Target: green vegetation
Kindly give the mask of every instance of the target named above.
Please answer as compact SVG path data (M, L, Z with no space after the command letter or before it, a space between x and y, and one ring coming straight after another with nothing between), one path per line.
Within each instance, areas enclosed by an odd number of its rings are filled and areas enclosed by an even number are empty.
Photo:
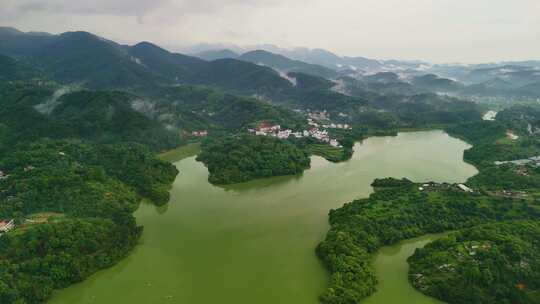
M17 81L38 80L43 77L43 75L31 67L24 64L16 61L16 60L6 56L0 54L0 81Z
M181 130L201 130L206 129L216 132L236 133L262 121L269 121L286 127L300 129L305 125L304 119L299 115L285 108L277 106L252 98L233 95L220 90L193 86L179 86L163 89L160 93L160 102L140 101L136 106L156 117L161 123L174 126Z
M334 162L340 162L349 159L352 155L352 149L339 148L335 147L325 144L310 144L308 150L311 154L319 156L324 158L327 160Z
M427 245L424 249L419 249L409 260L410 266L410 278L415 287L427 294L452 304L479 303L539 303L535 295L540 288L540 243L538 239L540 232L540 222L524 221L518 221L483 225L461 231Z
M80 281L99 270L112 265L128 254L137 243L142 227L137 227L132 213L137 209L141 199L146 198L158 205L166 203L169 197L168 190L177 173L173 166L155 159L149 149L137 144L123 144L101 145L62 141L41 140L33 143L21 144L5 153L0 161L0 169L10 176L0 181L0 218L14 218L18 229L0 237L0 302L5 303L41 303L51 296L52 291ZM46 216L36 217L36 213L53 214L62 214L62 216Z
M432 233L436 233L470 227L488 222L505 220L539 218L540 212L536 207L523 202L510 199L463 192L453 185L441 184L432 184L424 190L419 190L420 185L404 180L400 181L388 179L375 181L373 185L378 187L376 192L366 199L357 200L329 213L331 228L325 239L317 248L317 253L331 274L330 285L321 298L322 303L357 303L374 292L377 281L372 266L372 255L382 246L394 244L402 240Z
M5 303L44 303L51 295L53 290L63 288L83 280L98 270L111 266L126 255L137 243L141 230L133 225L120 225L109 219L78 219L74 218L54 223L45 223L33 226L20 232L11 233L0 238L0 302Z
M0 53L13 57L0 56L0 169L3 173L0 183L0 218L14 218L18 227L0 238L0 303L42 303L57 289L82 280L100 269L114 264L134 247L141 233L132 214L143 197L161 206L169 200L168 188L178 172L172 165L154 158L154 152L168 150L193 141L194 131L209 131L210 137L202 143L198 160L205 163L210 173L209 181L216 184L238 183L257 178L301 173L310 166L309 155L314 154L335 162L351 158L354 141L369 135L387 135L405 129L442 128L474 145L463 157L481 171L466 183L478 191L468 194L451 185L433 184L423 188L407 180L376 180L372 185L378 190L368 198L350 203L330 213L331 230L316 251L331 272L331 285L321 298L323 303L355 303L374 292L376 281L371 265L371 255L382 246L425 234L493 224L464 231L427 249L425 256L437 255L438 246L448 246L449 252L479 236L498 250L492 255L476 255L474 259L486 264L490 274L477 272L468 259L459 262L465 271L423 290L443 298L452 293L444 291L464 277L471 284L454 291L456 301L491 302L494 287L507 302L525 302L538 296L538 276L533 272L509 271L489 261L525 261L536 268L537 241L530 236L538 230L534 223L524 223L524 233L498 222L538 219L540 212L535 199L540 197L540 168L532 164L498 164L494 162L522 159L540 155L540 109L532 106L516 107L502 111L495 122L482 122L480 107L473 103L424 91L459 91L465 89L458 83L431 75L415 79L416 86L400 82L396 74L384 73L368 76L357 82L347 77L344 89L317 74L328 77L336 75L328 69L266 54L252 54L293 70L314 74L290 73L297 83L289 81L270 68L232 59L223 59L210 62L169 52L149 43L124 46L84 32L72 32L59 35L35 35L5 29L1 34ZM329 131L344 146L338 150L310 139L280 140L276 138L244 135L246 130L262 122L270 122L295 130L306 129L305 117L289 109L328 111L332 122L352 124L353 131ZM161 156L168 160L198 153L198 145L189 145ZM530 289L526 291L511 287L516 281ZM429 264L423 264L426 273L438 274ZM117 90L123 91L90 91L83 88Z
M540 171L535 165L496 165L495 161L515 160L540 155L540 147L536 136L523 131L523 123L516 117L524 117L522 111L511 109L502 113L502 119L497 121L476 121L447 127L447 132L471 143L473 147L465 152L464 159L477 167L481 172L466 183L480 192L465 193L450 185L431 184L427 187L404 180L385 179L374 181L373 186L378 190L367 199L355 201L330 212L331 230L316 251L332 274L330 286L321 298L323 303L355 303L375 292L376 280L371 265L371 257L381 246L393 244L401 240L425 234L456 230L492 223L493 235L506 242L493 255L475 255L475 261L488 268L489 274L474 272L479 268L471 268L473 264L460 264L465 270L446 276L435 265L440 266L443 244L461 244L451 237L427 247L422 266L422 274L430 274L427 285L416 285L421 291L452 303L489 303L503 299L509 303L534 303L534 293L527 292L538 288L538 273L528 271L527 278L503 267L506 253L514 259L518 253L537 252L535 247L517 247L511 244L525 244L519 238L525 235L512 237L521 229L508 230L513 224L503 224L512 220L540 220L540 209L534 199L540 189ZM507 138L507 130L519 130L520 138L512 140ZM481 228L472 228L471 232L460 232L459 236L473 235L475 231L489 235ZM524 281L528 289L520 292L518 287L517 277ZM536 118L529 115L535 112L528 110L528 120L533 126ZM470 285L464 286L471 276L480 281L473 281ZM481 280L485 274L493 285Z
M83 91L71 92L66 88L59 88L55 86L44 86L21 83L0 83L0 118L8 130L3 144L10 146L19 142L36 140L40 138L46 138L63 139L67 138L80 139L101 143L136 142L147 145L155 149L170 149L181 143L179 135L165 129L162 125L132 108L131 103L138 98L128 93Z
M215 184L229 184L243 182L258 178L285 175L292 175L301 173L306 169L310 167L310 161L308 153L300 149L293 144L289 142L270 137L243 135L221 138L211 138L202 143L202 151L197 158L197 160L203 162L208 168L210 174L209 181Z
M164 152L158 155L158 158L161 160L173 163L189 157L195 156L200 153L200 143L191 143L184 145L172 150Z
M497 121L483 121L454 126L447 129L448 134L464 139L474 145L464 153L464 160L478 167L481 173L469 180L469 185L488 191L526 191L530 193L536 193L540 188L540 170L535 164L517 165L512 164L496 165L496 161L510 161L529 158L540 155L540 140L537 135L529 133L523 123L534 125L535 121L540 118L540 112L528 107L515 107L500 112L497 116ZM521 135L518 139L509 139L506 133L509 130Z

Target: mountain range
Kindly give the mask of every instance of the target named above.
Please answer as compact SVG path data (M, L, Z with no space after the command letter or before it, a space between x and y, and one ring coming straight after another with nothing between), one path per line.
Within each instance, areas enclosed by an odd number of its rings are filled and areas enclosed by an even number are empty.
M240 54L228 49L207 50L194 56L171 52L149 42L142 42L131 46L120 44L86 32L69 32L57 35L31 32L25 33L12 28L0 28L0 53L15 58L23 64L37 67L40 73L51 75L53 79L66 83L77 83L93 89L108 89L117 88L149 92L162 85L204 85L217 87L237 93L259 96L269 99L288 99L299 95L294 77L290 77L289 73L309 75L331 80L339 85L343 77L350 77L365 84L355 83L356 92L360 87L381 93L415 94L424 92L450 93L465 97L494 97L539 98L538 87L540 83L540 63L533 61L515 63L466 65L432 65L419 61L376 60L359 57L342 57L325 50L300 48L289 50L269 45L260 46L266 49L250 51ZM352 84L350 78L345 84Z

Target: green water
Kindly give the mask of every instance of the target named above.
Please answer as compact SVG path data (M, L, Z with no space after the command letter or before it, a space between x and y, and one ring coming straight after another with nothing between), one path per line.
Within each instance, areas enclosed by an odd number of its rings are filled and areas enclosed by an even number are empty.
M374 264L378 279L377 292L369 298L362 302L362 304L401 304L405 303L418 304L436 304L441 302L432 298L427 297L415 290L408 280L408 274L409 266L407 262L408 257L414 254L415 248L421 248L430 242L444 236L443 233L438 235L429 235L414 239L404 241L396 245L382 248L375 257Z
M377 177L407 177L417 181L460 182L475 174L477 170L462 161L463 152L469 145L440 131L400 133L397 137L371 138L356 146L353 158L345 163L333 164L315 156L312 161L312 168L301 176L266 179L225 188L213 186L207 182L207 169L191 157L176 164L181 172L173 185L171 203L164 209L143 204L136 214L138 222L145 227L141 243L131 255L116 266L98 273L84 282L57 293L50 303L60 304L87 303L114 304L125 303L246 304L316 304L318 295L322 293L327 283L328 276L314 254L314 248L323 238L328 229L327 218L328 211L356 198L367 197L372 191L370 184ZM401 265L394 271L377 267L384 285L385 277L402 276L395 286L382 287L388 291L376 295L365 303L387 303L385 295L391 297L400 296L400 303L419 303L427 298L411 291L406 283L406 272ZM406 255L396 254L395 262L404 261ZM384 265L395 260L390 257Z

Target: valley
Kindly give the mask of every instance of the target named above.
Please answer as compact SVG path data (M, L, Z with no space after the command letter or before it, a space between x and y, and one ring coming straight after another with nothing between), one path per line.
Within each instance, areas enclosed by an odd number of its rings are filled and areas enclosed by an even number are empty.
M125 44L83 30L53 34L0 27L0 304L79 303L249 303L276 304L511 303L538 304L540 256L536 255L540 215L540 61L507 61L496 63L453 64L343 56L321 49L284 49L267 44L257 48L214 49L186 54L145 41Z
M372 191L370 184L375 178L391 176L411 178L416 181L462 182L476 173L475 168L461 161L461 155L468 145L439 131L402 133L395 137L373 137L355 145L353 157L349 161L335 164L318 157L312 157L312 167L300 176L279 177L223 187L213 186L207 182L208 171L192 157L179 161L176 165L180 173L173 185L170 202L165 209L143 204L136 214L137 222L145 227L140 246L127 259L111 269L98 273L87 281L60 292L52 299L50 303L117 303L121 301L133 301L143 303L209 303L218 301L222 303L315 303L328 284L328 276L315 255L314 249L328 230L327 215L329 209L340 207L344 202L368 196Z

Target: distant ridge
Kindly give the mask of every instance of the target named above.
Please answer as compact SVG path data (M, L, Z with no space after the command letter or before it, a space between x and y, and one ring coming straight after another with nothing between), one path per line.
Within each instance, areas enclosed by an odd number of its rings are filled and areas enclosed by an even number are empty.
M339 74L334 70L323 66L307 63L297 60L293 60L281 55L262 50L256 50L242 54L238 59L258 64L262 64L277 69L286 73L291 72L298 72L321 77L328 78L334 78Z
M227 49L223 49L219 50L209 50L194 54L194 56L208 61L212 61L220 59L235 59L239 57L239 54L231 50Z

